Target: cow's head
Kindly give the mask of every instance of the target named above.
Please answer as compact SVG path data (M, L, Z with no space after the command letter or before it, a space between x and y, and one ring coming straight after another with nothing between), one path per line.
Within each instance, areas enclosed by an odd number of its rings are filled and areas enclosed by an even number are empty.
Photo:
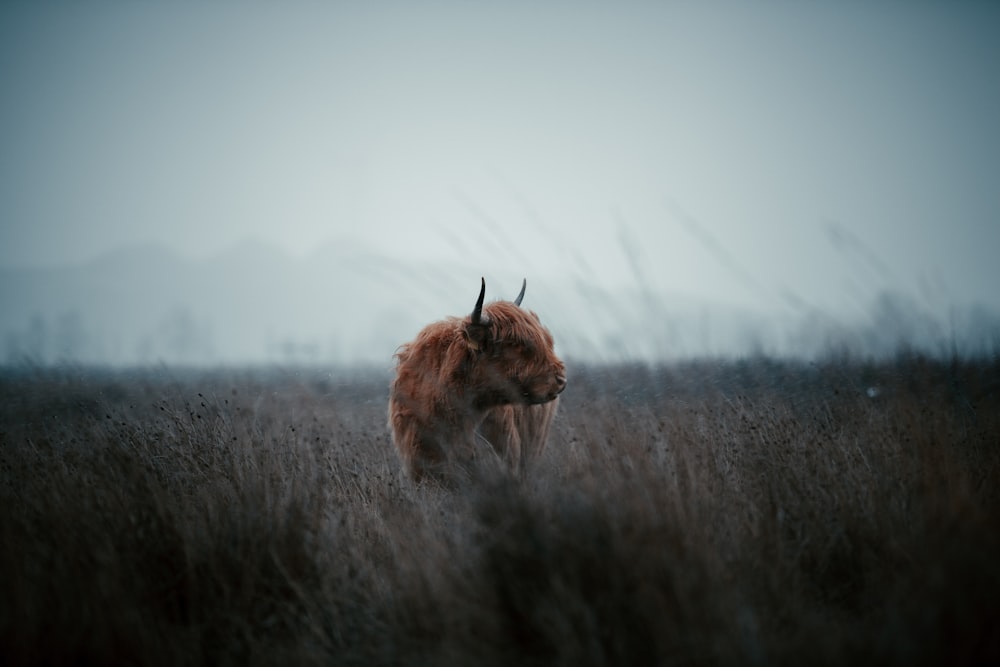
M480 293L473 312L464 323L463 335L470 352L469 383L478 403L483 406L510 404L539 404L554 400L566 386L565 365L555 354L553 338L535 313L521 308L526 282L522 284L521 292L513 302L499 301L483 306L485 283L483 279Z

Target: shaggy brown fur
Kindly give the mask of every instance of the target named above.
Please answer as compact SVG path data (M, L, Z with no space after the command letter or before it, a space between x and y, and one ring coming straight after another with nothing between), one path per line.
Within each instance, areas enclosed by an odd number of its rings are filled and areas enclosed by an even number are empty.
M554 354L552 337L534 312L522 309L514 302L496 301L481 308L482 293L473 314L461 319L452 317L426 326L414 340L397 350L396 378L392 381L388 411L393 440L407 474L417 482L429 476L442 479L472 461L484 441L515 473L522 474L529 461L541 454L558 401L558 396L565 386L565 364Z

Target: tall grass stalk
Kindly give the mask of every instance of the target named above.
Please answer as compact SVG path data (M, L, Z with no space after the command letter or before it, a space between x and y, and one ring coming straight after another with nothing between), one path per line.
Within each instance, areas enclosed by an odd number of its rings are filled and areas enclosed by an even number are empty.
M0 659L7 664L594 664L680 663L685 664L962 664L1000 661L1000 362L937 362L905 356L891 363L794 364L765 359L663 366L574 367L548 449L526 479L517 482L488 469L455 491L404 481L384 425L388 378L378 374L227 372L180 374L62 370L7 371L0 379Z

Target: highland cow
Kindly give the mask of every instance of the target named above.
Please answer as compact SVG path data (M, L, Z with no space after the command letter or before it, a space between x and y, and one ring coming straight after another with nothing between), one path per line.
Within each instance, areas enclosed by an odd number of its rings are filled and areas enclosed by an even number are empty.
M396 353L396 376L391 385L388 413L393 440L406 473L416 482L429 477L442 481L453 479L455 472L466 471L473 460L485 450L496 454L515 474L522 475L530 461L538 457L544 447L561 392L566 386L565 366L553 351L553 338L534 312L520 308L526 281L515 301L497 301L484 306L485 279L472 314L462 319L453 317L426 326L412 342L402 345Z

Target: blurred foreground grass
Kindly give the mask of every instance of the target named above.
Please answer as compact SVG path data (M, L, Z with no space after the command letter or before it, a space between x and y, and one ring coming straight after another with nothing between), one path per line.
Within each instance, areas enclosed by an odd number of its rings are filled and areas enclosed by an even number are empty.
M891 362L797 364L764 359L651 366L574 367L548 449L526 481L514 482L484 468L476 482L454 492L413 486L401 478L385 425L388 375L361 371L124 371L9 369L0 376L0 664L643 664L962 664L1000 661L1000 362L941 362L903 355Z

